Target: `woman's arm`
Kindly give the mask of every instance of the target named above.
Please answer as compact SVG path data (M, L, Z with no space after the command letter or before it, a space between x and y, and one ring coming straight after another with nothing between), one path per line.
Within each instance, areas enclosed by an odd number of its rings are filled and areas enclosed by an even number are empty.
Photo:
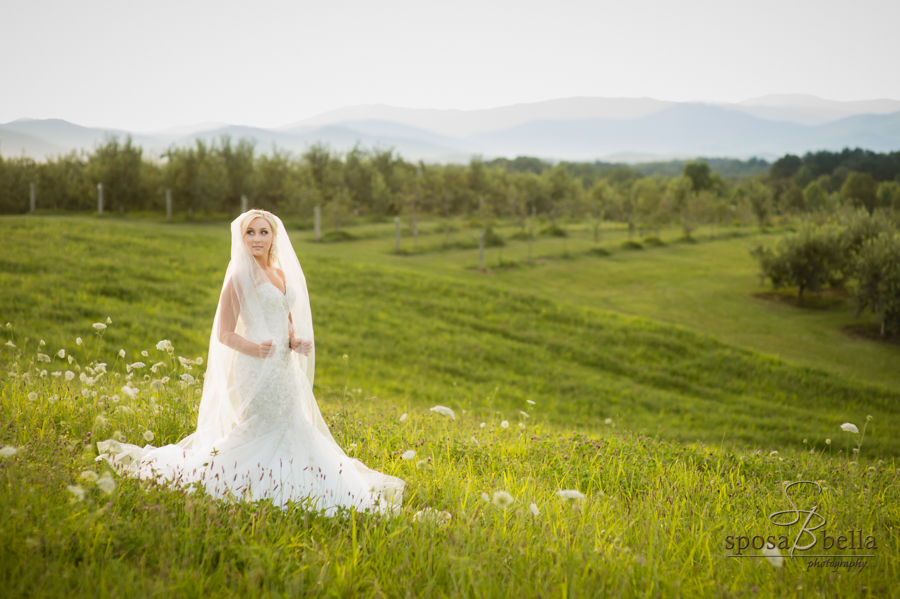
M240 299L238 295L239 290L233 283L230 277L223 289L220 301L220 318L218 334L219 341L225 345L241 353L255 357L267 357L272 353L272 340L265 341L259 344L254 343L239 335L235 331L237 319L240 313Z

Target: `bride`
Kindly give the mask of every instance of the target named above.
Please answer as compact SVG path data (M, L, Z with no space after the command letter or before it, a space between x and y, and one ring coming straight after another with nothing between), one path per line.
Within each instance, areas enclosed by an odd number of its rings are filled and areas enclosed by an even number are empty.
M142 448L112 440L97 443L102 455L120 474L154 479L182 486L202 485L208 493L219 498L253 500L268 498L278 505L300 502L329 514L341 508L394 513L401 506L404 480L369 469L338 446L322 417L312 390L314 371L314 339L309 299L304 275L281 220L265 210L249 210L231 223L232 251L213 325L196 431L178 443L157 448L149 445Z

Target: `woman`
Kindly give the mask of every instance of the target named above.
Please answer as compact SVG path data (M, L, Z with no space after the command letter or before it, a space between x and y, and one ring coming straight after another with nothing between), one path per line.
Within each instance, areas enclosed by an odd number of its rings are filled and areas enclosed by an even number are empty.
M110 440L97 443L103 455L120 473L185 485L200 484L216 497L252 500L270 497L277 505L303 501L328 513L342 507L383 512L397 510L401 504L404 481L369 469L358 460L348 457L335 441L322 418L312 390L314 370L314 335L305 277L280 219L267 211L251 210L232 222L232 250L212 330L205 378L196 431L175 445L142 448Z

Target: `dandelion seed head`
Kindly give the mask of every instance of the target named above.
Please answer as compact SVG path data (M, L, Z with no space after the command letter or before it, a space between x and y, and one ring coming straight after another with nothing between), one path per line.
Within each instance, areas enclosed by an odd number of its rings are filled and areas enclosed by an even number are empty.
M27 396L30 401L34 401L37 400L38 397L36 393L34 392L29 392Z
M144 439L148 442L152 442L154 440L155 436L153 432L149 430L146 430L142 435Z
M401 455L402 459L407 460L411 460L415 458L417 453L413 450L408 450Z
M505 509L509 507L514 502L514 498L508 492L504 491L498 491L493 494L492 503L496 506Z
M116 489L116 484L115 482L107 471L96 483L97 487L101 489L104 493L108 495L112 493Z
M503 420L502 422L501 420L500 426L503 428L508 428L509 426L509 422L505 420Z
M16 447L10 446L4 446L0 451L0 457L5 458L3 459L9 458L16 455L18 451Z

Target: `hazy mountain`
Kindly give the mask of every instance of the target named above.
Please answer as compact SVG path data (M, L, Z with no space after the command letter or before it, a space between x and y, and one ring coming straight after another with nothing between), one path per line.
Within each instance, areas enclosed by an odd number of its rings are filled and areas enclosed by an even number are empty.
M143 147L147 156L156 156L172 145L194 145L198 139L211 144L227 134L234 141L244 138L254 141L258 153L269 153L275 148L299 154L315 143L322 143L337 151L346 151L357 145L363 148L392 148L407 159L434 162L465 162L476 153L488 158L527 155L553 160L609 160L641 162L700 156L747 158L753 156L776 158L788 152L800 154L820 149L839 150L849 146L881 151L900 150L900 102L886 99L863 102L836 102L800 95L794 96L768 96L730 105L661 102L649 99L572 98L478 111L415 110L383 106L348 107L278 129L269 129L209 123L133 135L134 143ZM83 127L58 119L22 120L0 125L0 151L6 156L25 154L39 159L74 149L92 149L110 135L125 136L125 131ZM834 118L855 111L873 112ZM793 119L777 118L787 114L802 115Z
M480 110L449 110L400 108L383 105L364 105L347 107L323 113L312 118L281 127L280 130L292 130L353 121L388 121L430 131L444 136L462 138L487 132L502 130L536 120L553 119L563 120L596 118L619 119L636 118L652 114L674 103L645 98L600 98L575 97Z

